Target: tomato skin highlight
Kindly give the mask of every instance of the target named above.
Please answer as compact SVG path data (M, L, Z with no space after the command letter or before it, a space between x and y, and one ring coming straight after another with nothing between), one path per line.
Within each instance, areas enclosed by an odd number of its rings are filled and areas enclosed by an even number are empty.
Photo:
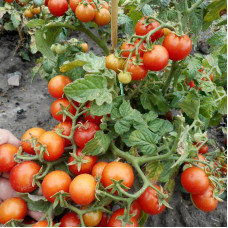
M1 145L0 146L0 172L8 172L17 164L14 160L14 157L17 152L18 152L19 148L10 144L3 144Z
M84 22L88 22L93 20L95 16L95 12L94 8L90 5L84 6L86 5L81 4L76 7L75 14L79 21Z
M104 169L108 164L107 162L102 161L97 163L93 166L92 171L92 173L91 173L93 177L97 177L95 176L101 177L102 175L102 173Z
M38 186L36 185L32 186L33 180L33 176L37 174L40 170L41 167L35 162L31 161L25 161L21 163L16 165L11 171L9 180L12 187L16 192L25 193L29 193L35 190Z
M72 200L76 203L80 205L85 206L89 204L95 200L95 192L96 182L93 176L89 174L81 174L77 176L76 176L71 183L70 186L69 192Z
M48 6L50 13L54 15L55 16L63 16L68 9L68 4L67 0L49 0L48 2Z
M4 201L0 204L0 224L4 224L11 220L11 219L15 219L19 220L24 219L27 213L27 206L26 202L22 199L18 197L12 197L14 198L10 198Z
M169 59L169 55L167 49L160 45L154 45L152 50L144 53L143 60L144 66L148 69L152 71L159 71L163 69L167 66Z
M112 180L111 179L118 181L119 180L123 180L122 184L129 188L133 185L134 181L134 175L132 167L129 164L120 162L113 161L106 166L105 167L102 173L102 177L101 181L105 188L113 184ZM108 189L108 191L111 191L113 189ZM126 192L129 189L125 189Z
M58 129L63 129L63 130L61 134L67 136L69 136L71 132L72 124L71 122L62 122L57 125L55 127L56 131ZM71 146L72 144L70 140L68 139L63 138L64 142L64 146L67 147Z
M60 191L65 191L63 192L69 193L69 187L71 183L71 179L69 175L65 172L64 171L56 170L57 171L53 171L46 175L45 178L44 177L41 187L42 185L42 190L43 194L48 201L53 203L54 202L56 197L51 197L55 194Z
M66 76L62 75L58 75L54 77L49 81L48 86L49 93L55 98L62 98L62 97L64 93L63 89L64 89L65 86L72 82L71 79L70 79Z
M33 137L38 139L42 134L46 132L44 129L36 127L33 128L29 129L24 133L24 135L22 137L21 141L21 145L24 152L29 153L27 154L35 155L35 150L31 147L31 143L29 142L23 141L25 140L29 140Z
M103 116L94 116L94 117L89 113L87 112L83 114L83 116L86 122L87 121L92 122L98 125L102 124L101 123L101 118L102 120ZM87 108L90 108L90 104L89 101L86 105Z
M64 151L64 140L56 133L52 131L47 131L38 138L38 142L39 142L47 146L47 150L49 154L49 155L46 153L45 152L43 158L48 161L54 161L60 158L62 155ZM38 155L40 152L41 151L38 151Z
M117 210L111 215L111 216L108 223L108 227L122 227L122 221L116 218L119 216L123 216L124 214L124 209L122 208ZM137 219L134 217L133 217L129 220L134 223L132 224L126 224L126 227L138 227Z
M190 193L195 194L201 194L205 192L209 185L209 179L206 173L201 169L197 167L190 167L183 172L181 176L181 181L182 185L185 189L187 191Z
M60 227L79 227L80 225L80 220L77 214L73 212L70 212L66 214L61 218L60 222L60 224L61 222Z
M209 212L215 210L218 204L218 199L217 201L214 197L213 199L213 188L210 184L209 186L205 192L201 194L191 194L191 199L195 206L200 210L201 210L205 212Z
M163 203L160 207L159 205L158 194L155 190L150 187L147 187L147 188L144 192L137 200L142 210L147 213L151 215L154 215L162 213L165 209L166 208L164 204ZM161 190L161 187L156 185L153 185L159 190Z
M190 53L192 49L192 43L190 38L186 35L180 37L174 34L175 33L169 33L165 38L163 42L163 46L166 48L169 54L169 58L174 61L177 61L185 59Z

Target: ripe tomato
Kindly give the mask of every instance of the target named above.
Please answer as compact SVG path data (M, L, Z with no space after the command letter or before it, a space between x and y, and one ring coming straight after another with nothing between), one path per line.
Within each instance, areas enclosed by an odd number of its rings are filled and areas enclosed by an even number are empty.
M11 3L15 0L5 0L5 2Z
M67 0L49 0L48 2L48 6L50 13L54 15L55 16L63 16L68 9L68 4Z
M149 19L149 22L147 22L147 18L146 17L142 17L137 23L135 27L135 31L136 35L144 36L145 35L152 30L160 26L160 23L156 21L152 20L154 19ZM163 33L162 29L160 30L159 30L150 36L152 42L153 42L158 39L163 35Z
M71 122L62 122L55 126L55 130L59 129L64 131L61 132L62 135L69 136L71 132L72 124ZM67 147L72 145L70 144L72 144L70 140L68 139L63 138L64 142L64 146Z
M69 99L63 98L61 98L56 100L52 103L51 108L51 113L53 117L57 120L61 122L63 122L63 114L57 114L58 112L62 110L61 107L62 105L66 110L66 108L70 108L67 110L73 115L75 115L76 111L76 109L72 106L68 100ZM65 121L71 121L71 118L67 116Z
M106 8L103 8L99 9L97 12L96 10L94 21L98 26L102 26L106 25L110 22L111 18L111 14L110 14L109 10L106 9Z
M71 165L69 165L69 168L72 173L76 175L82 174L85 173L91 173L93 167L97 162L97 156L92 156L87 155L83 156L82 160L84 160L88 162L86 163L81 163L81 167L79 171L78 168L79 168L77 164ZM76 152L77 156L82 156L82 149L78 148ZM72 156L70 156L68 162L69 163L70 163L75 160Z
M45 152L43 158L48 161L54 161L60 158L62 155L64 151L64 140L56 133L52 131L47 131L38 138L38 143L42 143L42 144L46 145L49 155L46 153ZM37 152L40 153L40 151Z
M123 84L127 84L131 82L132 81L132 77L130 73L128 72L121 72L118 74L118 78L119 82L121 82Z
M224 164L222 170L227 176L227 164Z
M82 51L86 53L88 50L88 44L86 43L82 43L81 42L80 47L84 50Z
M210 185L209 185L205 192L201 194L192 194L191 197L193 204L199 209L203 211L208 212L215 210L216 206L217 208L218 201L213 196L213 187Z
M143 62L146 68L152 71L159 71L163 69L167 66L169 59L169 55L167 49L160 45L154 45L152 50L144 53L143 60Z
M145 44L141 43L138 48L138 52L140 55L140 57L143 57L146 50L144 45ZM139 39L135 41L135 45L141 40ZM136 51L135 51L132 56L136 55Z
M85 5L81 4L76 7L75 14L79 21L84 22L88 22L93 20L95 16L95 9L90 5Z
M82 0L70 0L70 6L73 12L75 12L76 8L79 4L80 2L81 4Z
M103 212L102 215L101 221L99 223L96 227L107 227L108 225L108 217L107 213Z
M30 11L34 14L36 15L40 13L41 12L41 8L39 7L32 7L34 6L30 7Z
M14 198L10 198L4 201L0 204L0 224L4 224L13 219L19 220L24 219L27 213L27 206L24 200L18 197L12 197Z
M202 72L203 72L204 68L204 66L200 66L202 67L197 71Z
M127 69L127 71L131 73L132 79L133 80L141 80L146 77L148 72L147 68L143 65L142 60L143 60L140 56L139 61L139 63L136 63L136 57L132 57L129 61ZM127 63L125 63L124 70L125 68Z
M26 9L24 12L25 17L32 19L34 16L34 15L31 11L30 9Z
M27 2L23 3L19 0L17 0L17 2L20 6L24 6L27 5Z
M155 190L150 187L148 187L144 192L138 199L139 204L142 210L149 214L154 215L162 213L165 209L165 205L164 204L160 205L159 204L158 194ZM158 190L161 190L161 188L160 186L154 185Z
M40 221L32 225L32 227L48 227L48 223L47 220L43 220L41 221Z
M193 158L195 160L206 161L206 159L202 154L198 154L198 158L197 156ZM194 164L199 165L197 166L204 167L205 165L205 164L198 162L194 162Z
M199 153L204 154L206 154L208 151L208 145L204 145L200 147L199 152Z
M141 213L141 208L138 201L136 200L134 200L131 205L130 210L130 214L135 214L134 217L134 218L138 219Z
M91 173L93 177L97 177L95 176L101 177L102 175L102 173L104 169L108 164L107 162L102 161L97 163L93 166L92 171L92 173Z
M14 156L18 151L20 149L10 144L3 144L1 145L0 146L0 172L8 172L17 164L14 160Z
M201 194L204 192L205 192L209 185L209 180L207 174L201 169L197 167L190 167L183 172L181 176L181 182L186 191L193 194Z
M64 171L56 170L57 171L53 171L46 175L45 178L44 177L41 187L42 185L42 190L43 194L48 201L53 202L54 202L56 197L51 197L55 194L60 191L65 191L63 192L69 193L69 188L71 183L71 179L69 175L65 172Z
M62 98L63 94L64 94L63 90L65 86L72 82L67 76L62 75L58 75L54 77L49 81L48 86L49 93L55 98Z
M99 209L98 211L86 212L88 213L83 214L83 220L86 226L89 227L93 227L97 226L100 222L102 218L102 213Z
M210 79L213 83L214 79L214 76L213 72L210 76Z
M195 86L195 84L193 80L192 80L187 84L191 87L189 88L194 88Z
M117 181L119 180L123 180L122 184L129 188L133 185L134 181L134 175L132 167L129 164L120 162L113 161L106 166L105 167L102 173L102 177L101 181L105 188L113 184L112 179ZM113 189L108 189L108 191L111 191ZM125 189L126 192L129 189Z
M33 176L37 174L40 170L41 167L35 162L31 161L25 161L21 163L16 165L11 171L9 180L12 187L16 192L25 193L29 193L33 191L37 188L37 184L33 186Z
M125 40L121 46L121 50L122 52L121 55L126 58L130 55L130 51L122 51L124 50L131 50L136 46L134 44L128 43L127 44L127 40L126 42ZM135 50L132 55L133 57L135 54Z
M61 218L60 222L60 224L61 222L60 227L76 227L80 226L80 220L77 214L73 212L70 212L66 214Z
M111 215L111 216L108 223L108 227L122 227L122 221L116 218L119 216L123 216L124 214L124 209L122 208L117 210ZM137 219L134 217L133 217L129 220L134 224L126 224L126 227L138 227Z
M111 69L115 71L116 73L120 72L118 71L121 70L124 63L124 59L119 58L114 55L115 54L111 54L107 56L105 60L106 68Z
M100 5L102 9L103 8L104 8L108 10L110 9L109 5L106 1L102 1Z
M180 36L175 35L177 34L171 33L170 34L166 36L163 42L163 45L167 50L169 54L169 58L172 60L177 61L185 59L190 53L192 48L192 44L191 40L188 35Z
M78 146L82 149L84 148L85 144L89 141L94 138L95 133L100 130L99 126L92 122L85 122L75 130L74 135L74 140L77 146Z
M94 201L95 197L95 192L96 182L93 176L89 174L79 174L81 175L76 176L71 183L70 186L69 192L72 200L76 203L80 205L87 205Z
M23 137L22 135L21 144L23 151L29 154L35 155L35 151L32 147L30 142L27 142L27 140L31 140L32 136L33 137L37 139L44 133L47 132L44 129L36 127L29 129L24 133Z
M44 5L47 6L48 6L48 4L49 0L45 0L45 1Z
M90 114L87 112L83 114L83 116L86 122L87 121L92 122L98 125L102 124L101 123L101 118L102 120L103 116L94 116L94 117ZM90 104L89 101L86 105L87 108L90 108Z

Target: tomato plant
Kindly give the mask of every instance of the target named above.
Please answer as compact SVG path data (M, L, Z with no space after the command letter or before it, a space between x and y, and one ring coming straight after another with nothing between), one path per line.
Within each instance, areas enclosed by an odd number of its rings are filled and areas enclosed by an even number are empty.
M55 16L63 16L68 9L68 4L67 0L49 0L48 3L48 8L51 14L53 14Z

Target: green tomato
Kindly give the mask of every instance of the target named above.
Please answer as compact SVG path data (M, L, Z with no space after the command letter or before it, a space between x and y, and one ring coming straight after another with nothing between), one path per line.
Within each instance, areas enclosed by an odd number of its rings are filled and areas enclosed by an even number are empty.
M65 45L57 44L55 50L56 54L60 55L64 53L66 50L66 46Z
M34 2L36 6L40 6L44 4L44 0L33 0L33 2Z
M128 72L120 72L118 75L118 79L121 83L126 84L130 83L132 79L132 77L130 73Z

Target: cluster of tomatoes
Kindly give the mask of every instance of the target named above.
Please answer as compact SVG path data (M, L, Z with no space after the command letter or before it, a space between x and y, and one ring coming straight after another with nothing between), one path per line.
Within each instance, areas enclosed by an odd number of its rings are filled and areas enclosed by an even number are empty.
M135 34L132 39L128 41L124 41L121 47L121 58L118 58L113 55L108 56L106 59L106 67L114 70L118 73L120 69L121 71L118 76L119 81L124 84L128 84L132 80L140 80L146 77L148 70L153 71L161 71L167 66L169 59L174 61L178 61L182 60L188 56L192 48L192 44L191 40L188 35L178 36L166 28L159 30L150 35L149 40L149 45L145 43L148 39L147 34L151 32L160 26L160 23L148 17L144 17L138 21L135 27ZM153 43L157 40L163 36L165 36L162 45L158 45Z
M191 199L194 205L199 209L203 211L208 212L212 211L216 209L219 200L214 197L214 189L215 187L213 183L209 178L209 175L213 175L218 176L216 168L219 173L220 171L225 178L227 174L227 164L223 164L222 168L217 168L219 161L213 163L212 170L206 165L207 159L203 154L206 154L208 151L208 145L202 145L201 147L201 142L193 144L199 148L197 156L192 159L204 162L206 163L194 162L193 166L189 167L182 172L181 179L181 183L185 190L191 194ZM215 175L212 171L216 171ZM185 164L189 165L188 163Z

